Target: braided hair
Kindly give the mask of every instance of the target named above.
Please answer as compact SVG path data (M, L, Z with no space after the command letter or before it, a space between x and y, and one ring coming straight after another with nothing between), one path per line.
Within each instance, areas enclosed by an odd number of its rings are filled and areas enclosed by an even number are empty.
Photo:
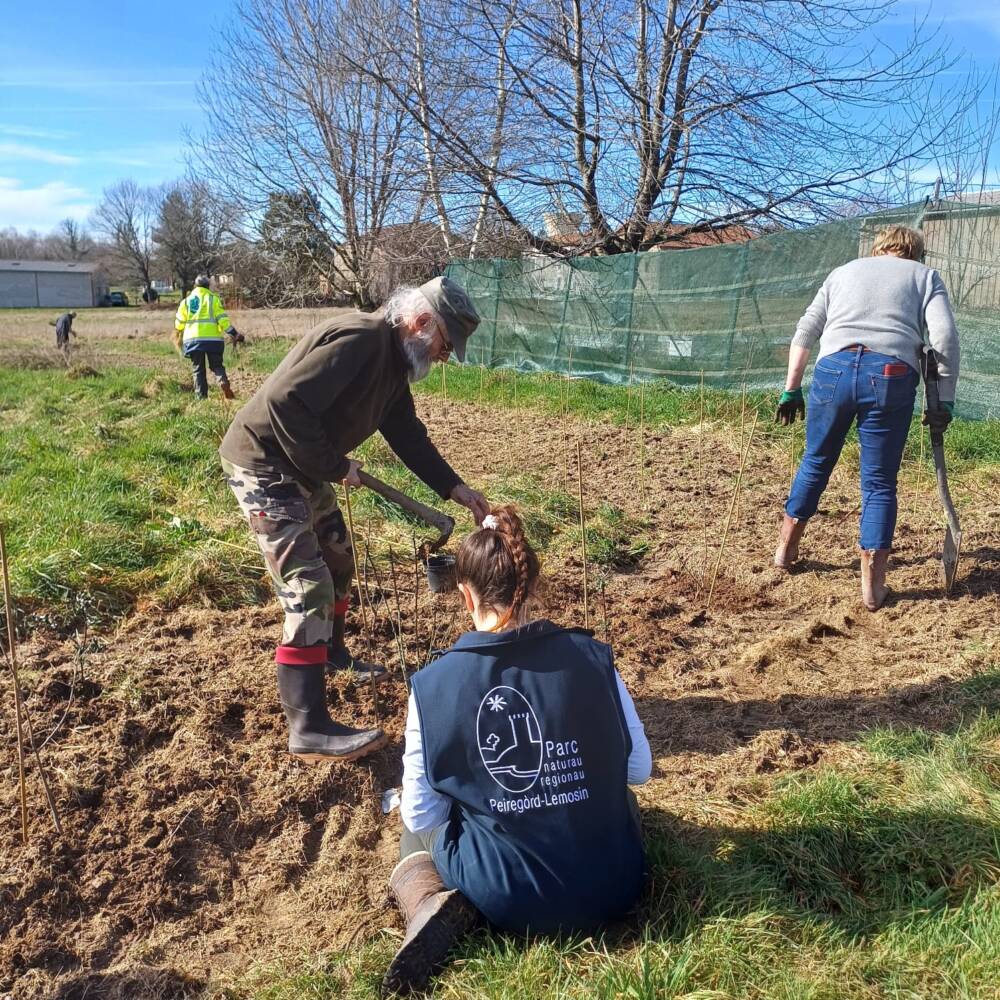
M493 527L483 527L466 537L459 547L456 558L456 580L472 587L479 597L482 606L492 609L501 618L500 629L512 622L515 626L526 623L528 607L535 594L539 575L539 560L525 536L523 524L514 507L508 505L494 508L491 513Z

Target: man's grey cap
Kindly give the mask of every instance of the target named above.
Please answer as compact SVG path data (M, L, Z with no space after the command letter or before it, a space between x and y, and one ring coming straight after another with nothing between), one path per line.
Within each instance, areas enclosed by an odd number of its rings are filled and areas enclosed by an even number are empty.
M458 284L446 277L437 277L421 285L420 290L433 308L444 321L448 338L459 361L464 363L466 342L480 323L480 317L466 291Z
M209 288L211 279L209 275L202 273L197 276L195 280L195 287L202 287Z

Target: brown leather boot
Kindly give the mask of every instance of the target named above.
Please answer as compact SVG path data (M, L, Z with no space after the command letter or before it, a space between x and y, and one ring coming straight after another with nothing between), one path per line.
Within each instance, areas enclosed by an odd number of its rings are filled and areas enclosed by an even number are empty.
M236 398L234 393L229 383L224 381L220 386L221 391L225 399L232 400Z
M785 513L779 532L779 543L774 556L774 565L778 568L788 570L797 561L799 553L799 543L804 533L807 522L802 519L792 517Z
M881 608L888 594L889 590L885 583L887 564L891 549L880 549L878 550L861 550L861 589L863 602L868 610L874 612Z
M448 953L456 942L474 926L478 912L458 890L447 890L442 882L430 853L423 851L409 855L398 863L390 876L389 885L406 923L406 931L403 942L386 971L382 984L382 996L405 995L424 988L433 974L443 965Z

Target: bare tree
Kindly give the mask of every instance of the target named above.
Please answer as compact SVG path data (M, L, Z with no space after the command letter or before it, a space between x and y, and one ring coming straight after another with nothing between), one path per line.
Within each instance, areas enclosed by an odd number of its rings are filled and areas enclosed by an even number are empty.
M186 180L167 185L163 190L159 206L157 225L153 235L157 250L157 255L179 284L182 292L188 291L199 273L217 271L224 242L235 230L238 212L213 194L206 183L195 180Z
M45 259L44 239L41 234L33 230L22 232L12 227L0 230L0 259L24 260L35 259Z
M124 272L141 283L145 289L151 285L151 271L154 252L154 236L159 210L159 199L154 189L142 187L128 178L118 182L104 190L102 201L95 211L92 224L96 231L105 237L112 247L114 257Z
M353 69L344 58L345 49L355 42L340 33L355 0L245 0L237 22L223 38L223 57L218 72L211 71L202 88L210 132L198 168L250 217L262 218L274 194L295 198L307 191L315 209L303 214L302 222L315 227L316 246L333 246L325 279L328 286L347 286L360 305L372 304L372 259L383 227L410 219L421 198L419 179L422 172L412 137L403 132L408 117L381 82ZM367 14L400 28L399 7L390 0L368 0ZM399 76L407 76L406 62L399 53L384 64Z
M76 261L86 260L95 247L93 241L83 224L72 218L62 219L53 236L59 240L58 252L61 259Z
M364 13L364 0L352 9L353 40L343 58L386 89L432 145L438 173L462 177L504 224L541 252L565 252L565 244L539 234L545 212L582 215L586 237L573 249L611 253L645 249L663 240L663 223L684 223L673 235L727 223L757 220L797 225L834 216L845 201L875 205L902 172L928 162L976 98L977 82L939 92L931 85L952 63L939 38L918 24L910 41L892 52L881 42L859 47L893 6L885 0L639 0L457 0L446 7L411 5L423 44L418 86L397 70L399 38L395 24ZM457 215L452 201L447 206L453 228Z

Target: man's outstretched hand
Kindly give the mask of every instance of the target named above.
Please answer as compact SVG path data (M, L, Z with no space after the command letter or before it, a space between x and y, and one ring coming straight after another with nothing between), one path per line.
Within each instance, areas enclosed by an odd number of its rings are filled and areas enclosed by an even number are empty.
M453 488L449 495L451 500L469 509L474 517L476 524L480 525L484 517L488 515L490 511L489 503L483 495L462 483Z

